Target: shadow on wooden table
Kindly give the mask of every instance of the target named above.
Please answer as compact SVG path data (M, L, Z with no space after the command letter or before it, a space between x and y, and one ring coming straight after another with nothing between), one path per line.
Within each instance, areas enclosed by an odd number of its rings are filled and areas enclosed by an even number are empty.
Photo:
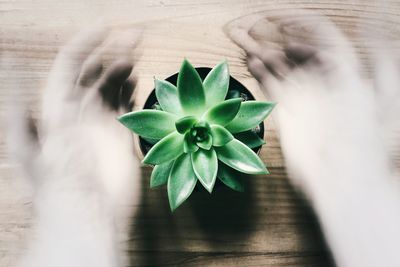
M227 263L226 257L230 258L229 265L245 266L251 256L253 264L268 263L289 264L293 266L331 266L329 253L327 251L314 216L306 202L296 193L286 179L286 174L280 170L268 176L249 177L246 181L244 193L235 192L224 186L216 187L212 195L199 187L186 202L172 214L169 209L166 187L152 189L148 187L151 168L143 168L143 187L142 198L138 212L133 221L130 242L130 266L161 266L218 265Z

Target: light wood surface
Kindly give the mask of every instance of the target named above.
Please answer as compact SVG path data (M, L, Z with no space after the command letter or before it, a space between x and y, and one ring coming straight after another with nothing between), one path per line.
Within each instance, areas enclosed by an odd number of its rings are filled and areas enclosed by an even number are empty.
M17 94L20 100L15 105L28 105L36 116L40 113L39 103L43 86L58 49L80 28L101 18L105 24L112 25L116 30L137 27L144 29L143 40L139 48L141 55L134 69L139 79L136 94L136 108L141 106L152 88L153 76L164 78L176 72L184 56L197 66L212 66L225 58L229 61L231 74L259 97L263 97L258 90L258 85L248 72L244 60L244 53L223 34L223 26L231 20L252 12L266 11L273 15L295 8L311 8L329 16L351 37L364 63L364 72L368 74L366 46L357 36L356 24L360 24L365 32L376 30L388 36L399 36L400 8L398 1L385 1L363 0L357 1L335 0L248 1L186 0L175 1L163 0L137 1L115 0L72 0L64 1L42 0L2 0L0 4L0 120L6 117L4 106L11 101L11 96ZM191 199L173 214L169 212L165 187L151 191L148 187L150 168L143 167L143 185L142 200L136 217L132 219L129 247L131 266L326 266L332 265L315 217L307 203L291 186L287 177L278 141L272 124L268 119L266 136L267 144L260 154L271 171L271 175L251 178L247 182L247 192L241 195L226 188L218 188L216 194L210 196L204 192L196 192ZM0 266L13 266L26 245L27 235L32 224L32 192L22 179L18 167L9 161L4 144L4 129L0 128Z

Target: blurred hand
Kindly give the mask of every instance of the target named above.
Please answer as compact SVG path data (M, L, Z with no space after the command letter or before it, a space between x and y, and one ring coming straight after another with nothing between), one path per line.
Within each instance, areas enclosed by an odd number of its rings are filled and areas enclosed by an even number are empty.
M355 151L359 153L367 152L372 146L378 150L380 145L378 137L373 91L363 83L359 70L358 61L352 46L346 38L334 24L326 18L308 11L297 10L291 14L272 15L260 14L244 17L229 24L227 30L229 35L246 53L246 61L250 72L259 82L264 93L278 104L273 114L274 121L279 131L282 148L289 170L297 173L290 177L305 190L319 183L313 180L315 169L319 168L321 161L330 162L330 171L341 173L342 168L348 164L350 158L353 166L364 166L365 156L353 161Z
M42 116L38 128L20 118L13 121L15 130L10 139L14 152L23 163L32 180L36 190L34 204L37 214L35 236L30 245L25 260L26 266L122 266L119 232L119 227L125 227L131 215L130 209L138 201L140 189L140 173L137 160L133 153L132 135L115 119L118 115L131 109L132 104L131 100L135 84L132 75L133 63L132 52L139 38L125 33L126 41L114 40L104 42L110 32L102 27L82 32L61 50L54 62L43 97ZM112 59L109 67L105 67L104 61L107 57Z
M357 57L350 43L335 25L327 18L308 11L295 10L278 15L274 12L266 12L244 17L230 23L226 29L232 40L245 50L248 70L259 82L264 93L278 103L272 115L278 127L282 149L289 177L303 191L314 207L337 266L400 266L400 262L395 247L400 235L400 213L398 207L400 203L400 192L397 185L393 183L387 152L381 136L382 127L377 118L378 105L371 84L364 83L359 72ZM391 110L392 114L384 113L385 118L398 117L392 101L386 101L385 110ZM400 84L395 84L398 90Z
M122 37L104 41L109 33L105 28L93 29L82 32L63 48L57 57L50 74L44 96L42 111L42 135L43 151L55 152L62 149L63 154L70 151L69 160L63 166L69 167L73 166L75 170L93 168L104 189L113 200L117 201L126 190L131 191L134 187L125 187L139 178L130 176L135 170L137 161L133 154L133 144L132 135L117 121L116 117L130 110L133 104L131 100L135 85L135 81L131 73L133 68L133 57L132 53L138 41L138 36L124 32ZM108 69L104 67L104 63L107 57L111 58ZM54 167L54 158L51 158L48 168Z

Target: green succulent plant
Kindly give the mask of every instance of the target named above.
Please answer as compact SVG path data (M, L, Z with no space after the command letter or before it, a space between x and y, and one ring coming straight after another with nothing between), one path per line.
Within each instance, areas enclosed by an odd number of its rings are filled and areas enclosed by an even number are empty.
M276 104L270 102L244 101L240 98L236 98L225 100L228 92L230 76L227 61L222 62L210 71L203 81L194 67L185 58L180 69L176 87L167 81L155 79L155 91L159 106L158 110L150 109L130 112L119 117L119 121L128 128L146 140L154 145L145 156L142 163L155 165L150 182L151 187L167 184L169 202L172 212L190 196L198 180L208 192L212 192L217 178L230 188L239 191L243 191L243 187L240 181L240 173L249 174L267 174L268 172L262 161L252 149L265 143L252 129L258 126L268 115Z

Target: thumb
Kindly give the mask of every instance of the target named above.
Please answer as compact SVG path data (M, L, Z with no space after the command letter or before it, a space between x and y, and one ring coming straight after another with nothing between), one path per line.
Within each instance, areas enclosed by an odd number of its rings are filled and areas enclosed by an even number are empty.
M40 151L40 145L39 145L37 128L35 123L31 116L24 110L9 110L8 114L12 114L7 118L6 125L6 137L7 148L11 159L20 164L26 173L35 178L35 167L37 156Z

